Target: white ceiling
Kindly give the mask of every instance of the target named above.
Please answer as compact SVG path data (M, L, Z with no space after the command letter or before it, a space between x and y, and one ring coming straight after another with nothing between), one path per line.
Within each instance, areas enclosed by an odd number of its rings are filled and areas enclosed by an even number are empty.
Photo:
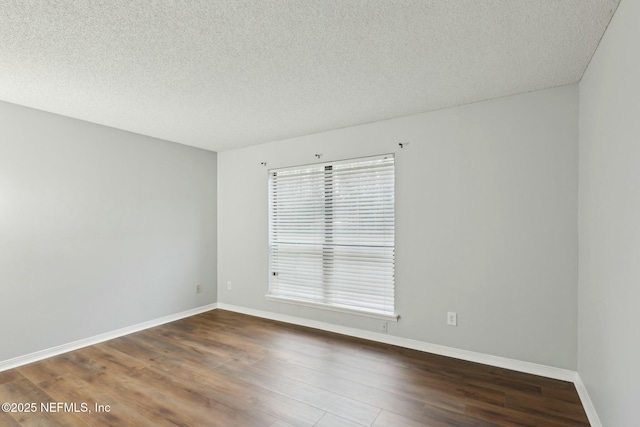
M620 0L186 0L160 1L136 0L82 1L4 0L0 3L0 100L23 105L155 137L218 151L571 83L579 81Z

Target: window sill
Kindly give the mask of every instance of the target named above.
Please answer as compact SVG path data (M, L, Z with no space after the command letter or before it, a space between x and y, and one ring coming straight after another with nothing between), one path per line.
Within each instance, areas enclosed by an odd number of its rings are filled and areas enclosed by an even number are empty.
M299 300L273 296L269 295L265 295L265 298L272 301L290 304L315 308L325 310L355 315L373 318L393 322L398 322L399 318L399 314L386 314L377 312L345 308L324 304Z

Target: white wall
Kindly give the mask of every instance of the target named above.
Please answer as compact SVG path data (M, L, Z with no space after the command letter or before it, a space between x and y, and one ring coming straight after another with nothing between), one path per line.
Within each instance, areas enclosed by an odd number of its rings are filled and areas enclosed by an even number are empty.
M14 105L0 102L0 361L214 302L216 298L216 153L188 147ZM196 283L203 285L203 294L195 294Z
M315 162L314 153L323 153L322 161L396 152L397 309L402 319L388 328L390 334L443 345L569 369L576 369L577 325L577 196L578 90L574 85L460 107L218 153L218 302L377 331L381 321L357 316L295 306L264 300L268 288L267 169ZM446 311L458 311L459 327L446 327ZM397 142L410 142L409 148L400 150ZM232 290L227 290L227 281L232 281Z
M623 0L618 9L580 85L580 177L579 204L580 208L579 337L579 360L578 369L604 425L615 427L637 426L639 422L637 408L640 398L640 331L640 169L640 25L640 1Z

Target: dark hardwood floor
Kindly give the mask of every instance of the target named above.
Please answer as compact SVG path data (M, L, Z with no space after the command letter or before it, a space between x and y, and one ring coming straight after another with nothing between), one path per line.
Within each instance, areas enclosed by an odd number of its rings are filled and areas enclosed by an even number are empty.
M0 412L0 426L266 426L373 427L454 426L589 426L588 422L573 384L516 372L223 311L216 310L0 373L0 402L36 404L36 412ZM96 404L103 405L103 411L96 411ZM58 411L43 411L41 405Z

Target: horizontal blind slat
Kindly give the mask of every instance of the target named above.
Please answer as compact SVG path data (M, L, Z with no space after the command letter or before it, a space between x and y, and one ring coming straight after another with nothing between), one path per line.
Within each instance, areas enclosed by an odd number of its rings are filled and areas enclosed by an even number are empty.
M393 155L382 157L335 162L269 171L270 285L269 295L339 307L386 313L394 313L395 248L394 176L395 170Z

